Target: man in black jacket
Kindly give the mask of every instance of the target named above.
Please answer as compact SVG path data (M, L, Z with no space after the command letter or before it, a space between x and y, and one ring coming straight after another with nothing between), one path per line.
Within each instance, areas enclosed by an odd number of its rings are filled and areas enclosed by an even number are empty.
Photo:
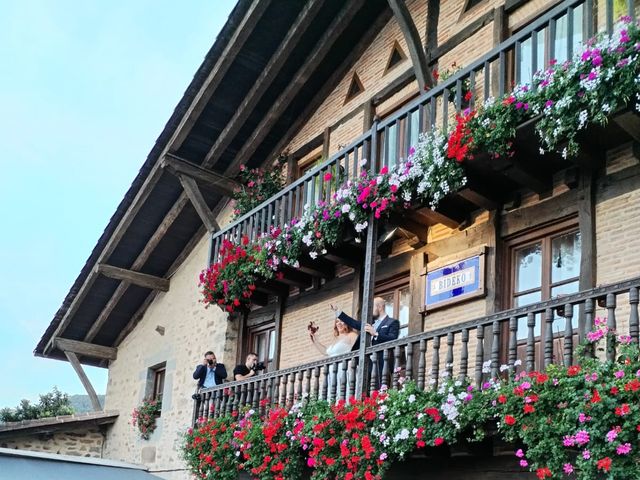
M374 346L397 339L399 334L400 326L399 320L388 317L386 313L386 303L383 297L375 297L373 304L372 316L374 324L366 324L365 331L372 336L371 344ZM361 327L361 323L331 305L331 308L334 312L337 318L349 326L359 331ZM383 351L378 352L378 379L382 374L383 366ZM360 345L360 340L359 336L351 350L353 351L358 350ZM389 370L393 370L393 364L390 360Z
M201 364L197 366L193 374L194 379L198 380L198 388L209 388L217 385L221 385L227 377L227 373L224 364L218 363L217 362L215 354L211 351L207 351L205 354Z

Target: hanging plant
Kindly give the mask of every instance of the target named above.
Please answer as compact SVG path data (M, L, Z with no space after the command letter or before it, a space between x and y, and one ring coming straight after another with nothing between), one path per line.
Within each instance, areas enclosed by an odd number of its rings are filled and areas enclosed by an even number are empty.
M233 213L234 219L242 216L282 190L286 184L286 178L283 168L287 163L288 159L288 152L283 152L276 160L270 169L255 168L250 169L243 165L240 166L240 181L242 186L235 191L233 195L234 208Z
M131 417L131 423L138 431L141 438L147 440L156 428L156 420L161 411L161 401L152 399L145 399L139 406L133 409Z

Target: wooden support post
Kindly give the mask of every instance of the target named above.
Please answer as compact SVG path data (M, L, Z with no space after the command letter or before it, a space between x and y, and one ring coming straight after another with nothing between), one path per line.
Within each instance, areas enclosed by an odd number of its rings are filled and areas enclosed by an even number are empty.
M284 313L286 296L279 296L277 300L276 307L275 316L275 335L274 356L275 368L276 370L280 368L281 340L282 334L282 321Z
M409 283L411 303L409 309L409 334L415 334L423 331L422 311L425 303L424 294L424 271L427 263L426 252L420 251L411 257L410 266L410 272Z
M205 169L184 159L172 154L166 154L163 158L161 163L162 167L176 176L183 175L206 184L213 190L228 197L232 197L234 190L242 186L237 181L218 174L210 170Z
M331 127L326 127L323 134L322 158L322 161L326 161L329 157L330 151L330 143Z
M205 226L209 232L214 232L220 229L214 215L207 205L203 195L194 179L181 174L177 175L186 193Z
M366 391L366 380L368 369L366 363L366 349L370 344L370 338L365 331L365 327L367 323L371 323L375 285L377 225L377 221L372 212L369 217L366 240L365 244L366 248L363 276L362 313L360 318L361 324L360 334L359 367L359 374L356 384L356 398L360 398Z
M85 342L74 340L57 337L54 341L56 347L64 352L69 352L85 356L109 360L115 360L117 357L117 350L116 348L93 344Z
M166 292L169 290L170 283L169 279L167 279L134 271L105 264L97 264L96 272L112 279L127 281L133 284L143 287Z
M438 46L438 23L440 11L440 0L428 0L428 4L426 28L426 53L428 57L428 61L432 61L435 60L432 55L436 50Z
M65 355L71 364L82 383L91 401L94 411L101 411L102 407L100 404L98 397L91 383L83 369L75 353L74 352L64 351Z
M596 260L597 256L595 216L595 199L594 176L592 171L588 170L582 170L580 174L580 183L578 195L578 218L581 240L580 274L579 283L579 291L586 290L594 287L596 280ZM578 314L578 325L579 341L583 340L591 326L586 324L584 306L581 304Z
M351 311L354 318L361 318L362 298L363 272L362 264L354 267L354 275L353 290L352 307Z
M388 0L389 5L394 15L407 44L409 52L418 82L421 90L425 88L432 88L434 85L433 77L427 61L425 51L422 45L419 33L404 0Z

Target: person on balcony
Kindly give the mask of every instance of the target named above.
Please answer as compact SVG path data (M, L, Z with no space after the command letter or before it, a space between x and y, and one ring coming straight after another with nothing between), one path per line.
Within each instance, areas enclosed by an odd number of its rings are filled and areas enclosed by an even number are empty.
M374 346L397 339L399 335L400 325L399 320L389 317L386 313L386 301L381 297L374 297L373 304L372 316L374 323L365 325L365 332L372 336L371 344ZM335 307L330 305L337 319L354 329L360 332L361 323ZM384 368L384 351L379 351L377 355L377 383L379 388L381 383L380 381ZM353 346L353 350L359 349L359 344L360 340L358 335L358 339ZM388 371L393 371L393 359L390 359Z
M356 331L340 320L337 317L334 322L334 342L328 346L323 345L316 337L316 331L310 331L310 338L314 346L322 355L330 357L344 354L350 352L358 339L358 335Z
M256 353L251 352L247 356L245 360L245 364L240 364L235 367L233 371L234 380L239 381L248 379L256 375L258 370L258 357Z
M193 374L194 379L198 380L198 388L209 388L217 385L221 385L227 377L227 373L224 364L218 363L215 354L211 351L207 351L204 355L202 362L196 368Z

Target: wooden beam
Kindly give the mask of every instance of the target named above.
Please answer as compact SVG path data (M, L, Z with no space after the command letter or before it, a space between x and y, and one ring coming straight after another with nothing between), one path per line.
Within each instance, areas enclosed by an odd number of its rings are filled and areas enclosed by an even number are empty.
M324 130L323 134L322 155L322 160L325 161L329 158L330 149L330 145L331 127L326 127Z
M283 275L283 277L278 280L282 283L292 286L298 287L302 289L305 289L311 286L312 282L312 276L305 273L292 267L284 265L280 268Z
M426 52L434 51L438 45L438 27L440 11L440 0L428 0L426 30Z
M249 138L245 141L243 147L225 171L224 175L230 175L235 173L241 164L245 164L266 137L274 120L279 118L328 53L336 40L347 27L350 21L362 7L364 0L352 0L345 3L345 5L334 19L312 51L307 55L308 61L303 64L294 77L289 81L287 86L274 102L269 110L264 116Z
M410 240L410 246L415 249L420 248L428 243L428 226L427 226L410 218L404 217L400 217L397 221L398 226L404 231L412 234L415 238Z
M595 287L596 283L596 263L597 255L596 232L595 192L594 177L593 172L582 170L580 177L580 186L578 194L577 202L581 244L580 268L579 291L586 290Z
M177 176L181 174L200 182L204 183L213 190L228 197L232 197L235 191L241 187L240 183L230 178L220 175L215 172L208 170L172 154L166 154L163 158L161 162L162 167L173 174Z
M347 244L343 244L336 248L329 248L327 253L322 257L334 263L352 267L355 268L360 265L361 265L364 254L363 249Z
M96 269L96 272L112 279L127 281L131 283L142 287L165 292L169 291L170 281L167 279L130 270L105 264L99 264Z
M288 296L289 292L289 286L273 280L264 283L256 285L256 290L267 294L276 296L280 297L284 297Z
M208 231L212 233L220 229L215 217L207 205L203 195L194 179L186 176L182 174L178 174L178 178L195 209Z
M232 35L206 79L193 99L190 105L158 158L162 158L166 153L177 150L182 144L213 93L224 77L229 67L234 61L237 55L270 4L271 0L253 1L233 32ZM100 254L95 265L106 261L113 252L135 217L146 201L163 172L158 161L153 167L111 235L107 243ZM91 288L97 277L94 269L84 281L48 342L43 350L43 356L53 349L53 339L63 333Z
M183 207L189 200L185 193L183 192L151 237L132 265L130 269L136 271L142 268L150 256L173 223L181 212ZM129 281L122 281L117 288L100 314L87 333L84 338L84 342L91 342L98 333L130 285Z
M439 44L435 50L428 49L428 62L435 62L444 55L460 45L460 44L474 35L485 26L494 21L494 11L490 10L469 24L460 31L452 36L446 41L440 45Z
M636 142L640 142L640 116L633 112L625 112L624 114L614 117L614 122L620 126L630 138Z
M91 383L83 369L75 353L70 351L64 351L65 355L75 371L84 387L91 401L92 405L94 411L101 411L102 407L100 404L98 397Z
M65 338L57 337L54 341L55 347L64 352L71 352L80 355L109 360L115 360L117 357L117 349L112 347L104 346Z
M360 58L392 16L391 9L384 9L383 11L356 45L345 54L344 59L340 65L306 105L302 113L292 122L285 135L282 136L272 151L266 158L273 158L281 152L289 143L295 134L297 134L304 124L326 99L348 72L358 58ZM408 71L413 75L413 69L409 67ZM319 145L322 141L322 135L319 135ZM386 86L383 93L387 88Z
M308 255L302 255L301 259L299 259L299 265L297 269L312 276L329 280L335 276L335 269L333 264L320 257L312 261Z
M479 186L475 186L471 187L464 188L457 193L461 197L475 205L479 207L490 211L496 209L500 205L496 201L491 198L492 194L485 192L483 188Z
M431 225L442 224L450 228L455 229L459 227L461 222L453 218L451 218L439 212L428 207L423 207L408 213L407 216L409 219L425 225Z
M432 73L428 65L427 59L418 30L412 18L408 8L404 0L388 0L388 3L399 25L401 31L405 39L418 82L421 89L430 88L434 87L434 81Z
M205 157L203 165L207 166L215 164L228 147L255 108L262 97L277 76L285 62L308 28L312 23L325 0L309 0L301 11L278 48L262 71L240 106L236 110L233 116L226 125Z

